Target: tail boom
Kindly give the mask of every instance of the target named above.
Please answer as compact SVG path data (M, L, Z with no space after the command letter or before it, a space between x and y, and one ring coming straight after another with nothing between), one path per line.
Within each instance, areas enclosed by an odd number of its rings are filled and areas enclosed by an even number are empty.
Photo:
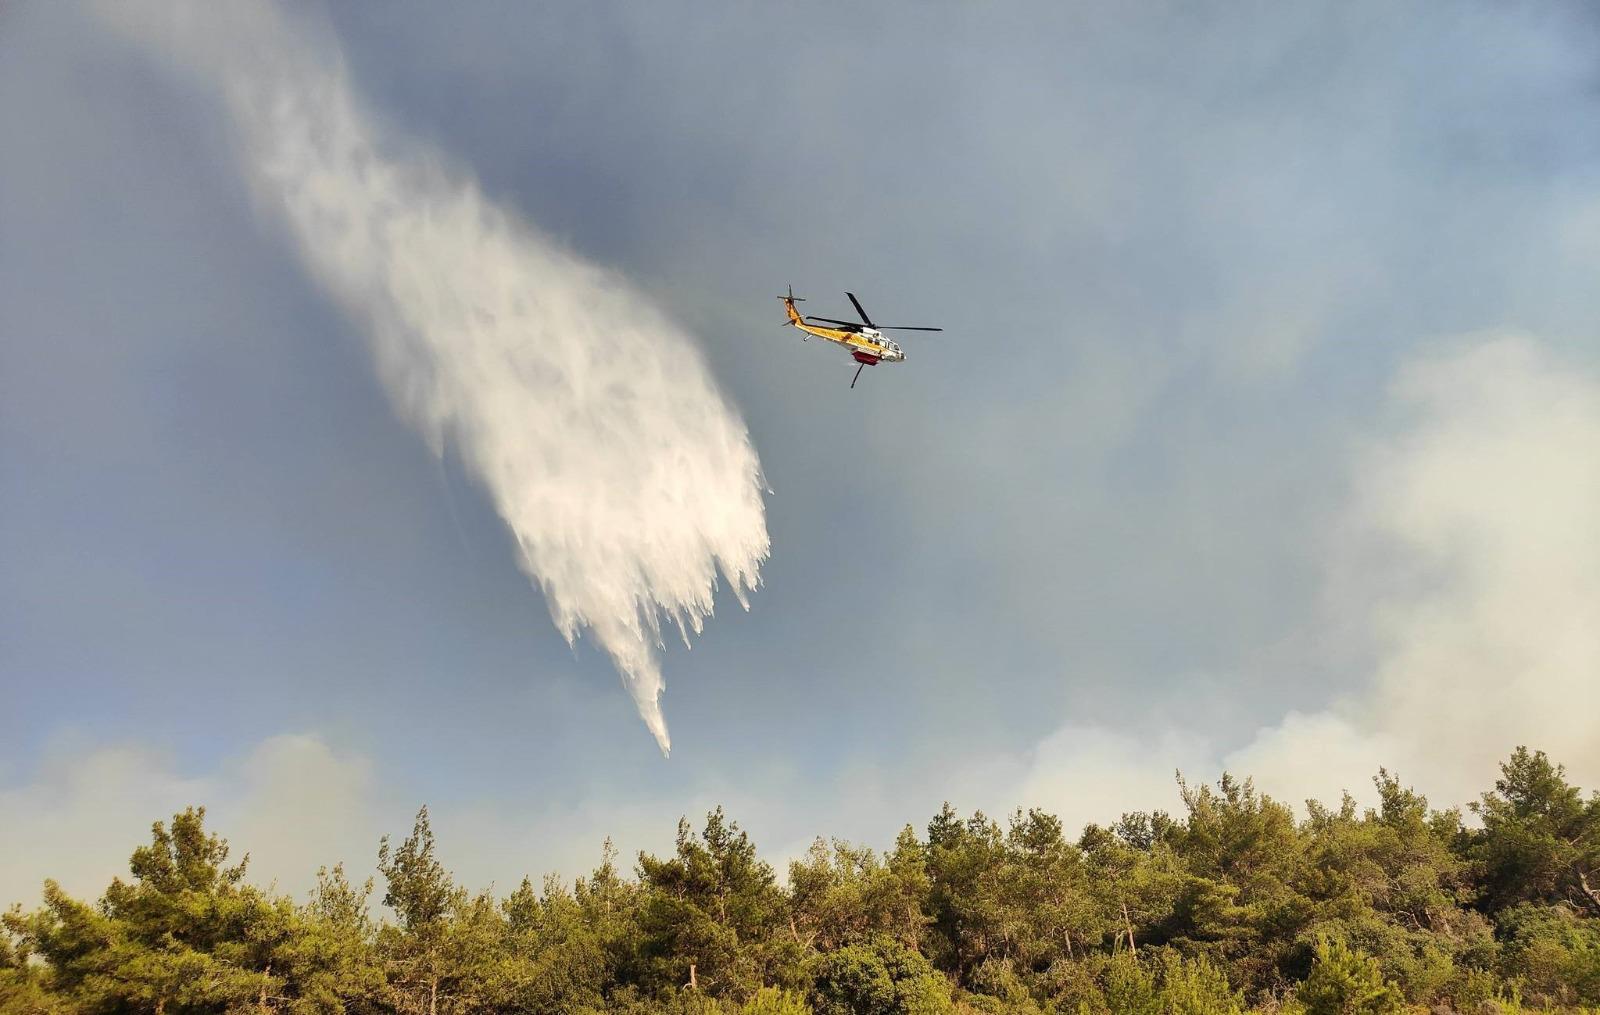
M803 315L799 313L795 305L798 302L803 302L805 298L793 296L792 286L789 286L787 294L776 297L784 302L787 315L786 324L799 326L804 323Z

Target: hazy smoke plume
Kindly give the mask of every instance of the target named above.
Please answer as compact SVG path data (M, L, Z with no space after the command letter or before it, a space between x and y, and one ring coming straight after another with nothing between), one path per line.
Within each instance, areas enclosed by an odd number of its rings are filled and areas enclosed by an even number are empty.
M1323 708L1290 712L1235 750L1189 731L1168 727L1131 733L1085 725L1068 726L1040 743L1014 797L1019 804L1048 806L1070 820L1108 821L1128 799L1176 808L1175 767L1192 777L1229 770L1293 805L1310 798L1337 805L1343 790L1368 799L1371 776L1384 765L1442 805L1463 803L1493 783L1497 766L1518 744L1548 751L1583 786L1600 781L1600 526L1600 378L1530 335L1475 336L1406 363L1393 385L1384 420L1352 457L1352 498L1341 513L1340 533L1326 544L1332 626L1322 640L1353 636L1373 643L1374 665L1370 680L1354 681Z
M284 219L310 271L366 329L379 371L398 408L438 452L452 440L516 537L522 567L542 589L557 627L571 641L586 627L610 655L664 754L670 741L658 699L663 686L657 652L663 613L687 638L710 615L719 571L742 604L769 550L759 462L739 415L718 391L693 340L620 277L578 259L486 199L466 173L447 167L438 156L382 131L351 93L338 53L322 33L307 32L267 2L116 3L101 8L107 19L220 90L239 129L244 163L269 212Z

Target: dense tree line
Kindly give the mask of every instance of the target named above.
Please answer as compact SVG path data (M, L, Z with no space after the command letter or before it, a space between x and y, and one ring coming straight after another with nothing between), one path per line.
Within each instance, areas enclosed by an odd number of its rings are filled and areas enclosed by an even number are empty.
M1600 794L1585 798L1543 754L1518 749L1470 812L1434 810L1390 773L1379 771L1376 809L1310 804L1307 818L1226 775L1214 786L1182 786L1185 814L1134 813L1068 840L1058 819L1035 809L1000 822L943 808L919 835L908 825L887 853L820 839L782 882L745 834L718 809L698 831L682 821L670 856L641 855L628 877L608 842L599 868L574 883L525 881L504 899L462 888L439 861L425 808L403 842L380 844L377 879L354 885L339 867L321 872L304 902L257 889L195 809L160 824L97 903L78 901L48 881L38 909L12 908L0 936L0 1012L12 1013L471 1012L790 1015L868 1013L1165 1013L1600 1010Z

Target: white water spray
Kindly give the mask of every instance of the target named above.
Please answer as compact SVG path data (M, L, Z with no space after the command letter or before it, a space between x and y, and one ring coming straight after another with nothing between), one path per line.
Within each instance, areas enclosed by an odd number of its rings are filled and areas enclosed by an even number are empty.
M485 198L467 174L447 168L437 155L382 133L351 93L337 52L326 40L295 25L266 0L105 4L103 16L221 91L238 126L244 164L267 209L286 223L311 274L363 325L383 381L400 411L438 453L452 440L517 539L521 566L542 590L556 625L570 642L586 627L611 657L664 755L671 744L658 699L663 687L658 654L663 614L688 638L711 614L719 571L744 605L769 551L759 462L739 415L718 391L693 340L619 276L580 260Z

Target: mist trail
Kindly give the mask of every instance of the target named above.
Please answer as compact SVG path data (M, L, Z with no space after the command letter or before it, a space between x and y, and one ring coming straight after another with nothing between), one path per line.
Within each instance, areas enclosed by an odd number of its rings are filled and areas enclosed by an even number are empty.
M570 254L484 197L471 178L428 149L382 129L353 96L331 35L300 25L263 0L204 3L105 3L100 15L223 95L238 129L243 163L265 210L287 226L311 275L362 325L387 392L437 454L452 442L516 538L521 566L542 591L555 624L570 643L586 629L610 656L664 755L671 745L659 701L663 685L658 651L664 618L688 639L711 614L719 574L744 606L769 550L759 461L737 410L720 394L694 341L621 277Z

